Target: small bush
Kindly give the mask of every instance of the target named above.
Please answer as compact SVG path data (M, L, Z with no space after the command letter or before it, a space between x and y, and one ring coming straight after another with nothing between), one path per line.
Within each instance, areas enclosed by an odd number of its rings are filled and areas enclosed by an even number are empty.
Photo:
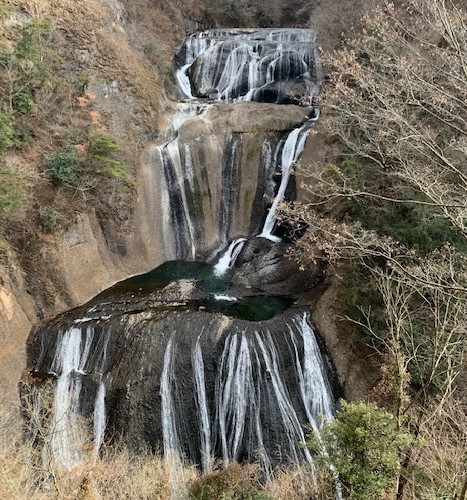
M111 135L100 132L96 132L89 135L89 146L88 153L91 158L95 159L106 160L113 157L113 154L118 153L123 151L123 149L114 139Z
M25 176L5 166L6 167L0 167L0 216L8 214L11 211L20 207L25 197L26 191L26 180Z
M336 415L334 419L324 424L320 432L321 439L326 451L322 451L320 441L315 437L310 440L310 447L322 454L321 459L336 471L343 489L344 497L353 500L370 500L383 498L385 493L395 482L401 467L401 458L406 449L413 443L413 439L406 433L397 429L397 419L395 415L378 407L374 404L361 402L353 403L342 401L342 408Z
M13 102L12 103L14 110L20 113L25 114L30 114L34 109L34 98L32 94L30 89L26 86L22 86L16 93L13 98Z
M52 232L58 225L60 220L60 216L59 212L49 205L47 205L40 208L40 212L39 212L41 224L45 232Z
M77 150L74 147L70 146L56 152L45 156L45 170L47 175L51 180L56 181L73 186L76 185L78 179L79 157Z
M15 130L14 127L13 118L11 114L7 109L4 108L0 110L0 155L4 153L6 150L14 145Z
M233 500L269 500L268 496L261 486L259 479L259 466L250 464L244 465L234 463L225 469L209 473L198 478L193 484L190 489L190 498L194 500L210 500L214 499Z
M116 154L123 152L123 148L119 145L111 135L100 132L96 132L89 135L88 157L94 164L96 168L108 174L115 179L122 180L130 185L134 185L135 181L128 171L128 167L126 164L116 157Z

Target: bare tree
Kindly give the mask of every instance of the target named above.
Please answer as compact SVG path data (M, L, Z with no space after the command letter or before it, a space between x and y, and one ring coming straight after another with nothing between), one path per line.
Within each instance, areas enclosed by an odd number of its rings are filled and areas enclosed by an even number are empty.
M418 188L426 197L427 202L439 207L445 217L457 228L466 235L467 213L467 170L465 161L467 154L467 46L466 41L467 15L448 0L408 0L406 7L395 8L391 3L373 11L365 17L365 27L360 38L351 42L348 48L334 55L329 61L334 77L326 102L332 117L327 123L327 132L336 136L346 145L351 155L374 162L384 171L400 177L402 181Z
M361 262L379 292L379 305L386 325L376 324L371 310L363 310L359 319L351 318L369 333L381 354L383 378L379 388L398 416L401 427L408 421L413 432L426 440L418 453L407 453L396 496L401 499L410 489L415 499L447 488L452 498L464 498L467 490L464 474L466 416L458 411L455 425L449 415L450 409L465 407L458 386L464 375L467 358L467 261L465 255L467 233L467 13L450 0L409 0L397 7L388 3L367 13L359 36L329 58L330 82L324 96L322 129L341 157L336 165L317 163L302 170L310 203L290 205L284 209L285 216L299 224L308 224L308 232L297 244L298 258L324 258L338 266L345 266L347 261ZM377 227L371 226L371 211L380 211L383 219L397 204L428 209L435 222L443 221L452 228L455 244L446 243L446 238L439 240L438 248L422 251L397 240L397 230L391 236ZM432 454L440 439L452 451L455 476L450 480L440 458ZM409 472L409 466L419 463L433 476L421 478ZM356 216L353 210L357 203L360 211ZM436 429L445 434L435 437Z

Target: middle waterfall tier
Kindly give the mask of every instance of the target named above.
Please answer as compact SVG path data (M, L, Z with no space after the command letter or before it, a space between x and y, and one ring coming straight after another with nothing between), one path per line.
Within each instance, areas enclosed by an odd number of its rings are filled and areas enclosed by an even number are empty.
M147 231L155 233L164 245L166 260L209 260L217 249L226 249L229 243L238 237L249 238L264 232L269 238L273 235L275 209L287 192L293 164L303 150L307 133L316 120L307 116L310 110L296 106L285 106L261 103L217 104L202 107L198 104L180 103L169 128L165 142L152 148L146 155L143 166L143 180L141 188L145 192L144 199L151 199L152 209L148 210ZM274 205L269 215L267 227L262 228L270 205Z

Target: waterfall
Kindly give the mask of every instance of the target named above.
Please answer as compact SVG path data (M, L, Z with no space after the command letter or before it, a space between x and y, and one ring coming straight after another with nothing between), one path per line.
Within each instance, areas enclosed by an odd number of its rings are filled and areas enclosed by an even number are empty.
M179 105L170 122L166 135L166 141L161 145L157 147L162 167L165 184L164 196L169 199L161 205L164 211L162 218L165 222L164 233L165 237L170 240L168 247L173 247L175 257L195 259L195 232L190 212L188 206L187 194L184 185L186 179L193 192L194 186L194 176L189 145L185 143L183 162L180 152L181 148L178 139L179 130L185 122L194 117L200 117L206 112L206 107L201 104L194 105Z
M55 463L64 468L70 469L80 460L79 445L81 441L78 435L78 418L77 407L81 386L81 373L86 360L81 347L82 341L82 329L73 328L64 332L59 344L51 369L59 376L55 393L53 423L51 427L52 433L50 441L51 451Z
M173 345L174 339L172 335L165 349L163 370L161 376L161 403L162 423L164 450L165 457L169 457L180 450L180 446L177 431L172 386L174 382L173 371L173 364L174 360L173 351Z
M319 111L317 116L307 121L299 128L295 129L288 135L282 150L281 161L281 182L273 203L269 211L260 236L275 241L280 241L280 238L272 235L276 222L276 218L277 210L284 197L285 192L289 182L292 167L304 150L307 136L310 129L316 122L319 116Z
M279 241L274 234L277 210L286 190L293 165L303 151L308 131L317 122L318 112L314 103L318 94L321 74L315 31L306 29L219 29L195 33L187 38L177 58L176 81L182 101L177 103L163 143L155 147L154 170L162 173L162 184L155 196L159 199L163 224L160 235L163 240L167 259L182 260L206 260L210 252L205 250L214 244L226 251L230 243L238 237L248 238L258 234L273 241ZM311 105L314 117L304 121L281 137L266 136L261 141L260 165L252 166L252 171L258 170L258 180L265 189L254 197L240 196L238 187L245 172L245 161L252 161L244 147L245 138L242 132L233 131L226 137L211 127L212 117L222 110L215 107L215 102L231 103L240 101L251 101L288 104ZM276 196L268 192L268 173L281 170L282 179ZM262 229L260 225L266 205L264 195L274 199ZM238 214L242 209L251 214L250 228L246 223L245 216L239 221ZM217 164L222 172L207 171L206 163ZM217 223L218 227L216 236L207 230Z
M163 449L166 457L178 455L198 464L205 473L218 458L226 465L235 461L258 461L264 470L270 472L278 465L305 462L314 467L311 451L299 445L306 440L305 428L316 430L334 413L334 398L328 378L329 368L322 355L307 310L288 301L278 316L251 317L241 310L256 307L254 299L260 298L264 308L282 296L255 296L255 287L220 289L201 290L200 282L182 282L147 294L114 288L107 298L98 297L92 302L44 325L31 334L32 372L39 377L46 374L57 379L49 442L55 463L68 470L81 460L83 445L91 439L78 429L91 430L95 457L102 443L114 434L136 448ZM177 103L164 137L148 151L153 193L158 202L154 216L167 260L215 261L214 265L189 262L209 273L209 279L226 284L248 239L260 236L276 242L281 240L274 235L278 208L284 198L294 165L304 150L307 135L318 119L320 110L290 106L285 114L279 104L307 105L315 102L321 77L315 33L310 30L208 30L188 37L180 53L175 76L182 102ZM254 126L237 127L238 109L243 109L252 122L266 109L276 113L274 123L263 126L256 142L250 139L255 133ZM274 173L280 171L281 179L276 194ZM229 126L217 128L224 113ZM208 311L207 298L217 305ZM258 101L254 103L228 104L239 101Z
M180 55L180 68L176 74L179 89L185 99L208 98L224 101L241 101L245 100L281 102L286 97L286 89L292 81L304 82L310 92L316 92L316 88L308 82L321 77L317 54L316 33L308 29L280 30L261 29L251 30L211 30L194 34L188 38Z
M209 470L212 456L216 452L221 456L225 465L235 460L258 459L264 469L270 470L277 461L274 455L277 450L290 462L297 464L304 458L312 467L313 461L310 451L299 446L305 441L304 424L315 430L320 427L322 422L332 416L334 404L326 371L307 313L292 317L280 332L273 332L267 328L231 329L226 334L215 377L215 390L213 400L209 401L206 391L207 374L203 359L204 331L198 335L191 348L191 368L194 378L194 399L200 439L201 462L203 470ZM181 408L180 403L187 397L175 384L175 374L182 370L182 353L176 349L172 336L165 351L161 383L163 439L165 453L176 451L183 454L189 453L180 430L189 425L183 421L187 416L186 408ZM299 406L294 395L296 381L299 385L300 401Z
M82 444L86 437L86 423L80 419L79 405L81 392L83 387L83 379L87 374L86 368L92 351L92 346L94 339L94 328L83 326L81 327L72 327L64 331L59 332L56 350L49 372L58 377L55 392L52 421L50 428L50 450L55 464L60 468L69 469L82 460ZM101 381L95 398L94 421L94 441L97 452L103 440L103 434L105 426L105 411L104 407L105 387Z
M320 427L320 420L329 420L332 416L334 412L334 402L332 398L329 383L326 378L321 353L312 328L307 321L305 314L299 318L293 320L297 329L301 332L304 350L303 363L300 363L296 333L289 326L289 331L294 348L299 384L301 398L307 414L308 421L312 426L314 431Z
M94 422L93 426L94 436L94 442L96 453L98 453L104 439L104 433L106 425L105 402L105 397L106 393L105 384L101 381L98 388L97 394L95 399L94 412Z
M233 266L246 241L246 238L237 238L230 244L228 248L225 252L219 259L217 263L214 267L214 273L219 276L225 274L227 270Z
M193 370L196 386L196 400L198 411L200 415L201 462L203 472L208 472L211 468L212 458L211 435L211 425L207 399L203 357L200 342L201 333L197 338L195 346L192 352L192 362Z
M50 449L58 466L68 469L81 461L89 436L81 431L81 423L92 417L93 449L98 452L109 418L113 429L117 428L132 441L143 442L151 434L151 446L162 447L167 458L179 455L199 464L203 471L210 470L215 458L222 458L225 465L233 461L258 461L263 469L270 472L280 463L297 464L304 460L313 468L313 456L299 445L306 440L305 427L316 430L333 414L335 403L328 377L329 368L322 355L306 310L294 308L270 321L219 320L207 313L184 311L170 315L163 308L159 317L153 310L143 311L137 303L133 312L107 302L98 306L105 311L114 307L115 313L104 322L100 313L92 324L76 326L75 316L89 311L74 311L70 327L59 332L56 344L46 342L47 330L39 340L41 365L36 367L37 372L55 371L57 377L52 424L50 428ZM116 417L124 419L131 418L133 424L122 428L117 425ZM112 401L108 408L107 397ZM160 430L153 429L154 422ZM122 393L122 385L128 388Z
M185 191L182 187L181 161L178 155L178 148L173 140L163 146L160 150L161 161L164 168L164 172L167 188L169 194L171 211L170 212L170 226L175 242L175 254L186 258L190 257L193 259L195 255L194 238L194 231L193 226L187 206ZM177 227L176 231L172 230Z

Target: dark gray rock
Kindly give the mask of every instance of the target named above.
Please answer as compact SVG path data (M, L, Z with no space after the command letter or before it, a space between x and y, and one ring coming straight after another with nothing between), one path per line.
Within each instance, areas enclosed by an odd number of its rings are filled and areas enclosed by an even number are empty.
M32 332L28 345L28 365L33 382L38 386L46 379L57 379L57 385L64 381L75 401L66 411L80 414L87 421L95 420L98 387L104 384L106 417L105 441L122 441L135 451L149 448L154 450L173 449L205 469L209 467L205 454L225 460L258 461L268 470L278 463L296 462L311 458L298 444L304 439L303 426L332 412L333 396L328 376L330 368L321 354L314 334L308 323L308 312L303 308L293 307L270 320L253 322L196 310L185 299L203 296L201 292L184 280L158 292L143 296L127 293L111 301L94 301L43 324ZM298 386L316 382L317 372L321 381L306 398ZM74 419L52 413L52 424L63 420L73 426ZM313 363L314 373L303 370L307 363Z
M243 248L237 260L232 279L233 285L241 285L258 292L270 295L296 295L308 292L322 281L324 270L324 262L319 262L314 265L310 264L306 269L300 268L296 261L288 255L289 244L277 243L265 238L257 237L249 240Z

